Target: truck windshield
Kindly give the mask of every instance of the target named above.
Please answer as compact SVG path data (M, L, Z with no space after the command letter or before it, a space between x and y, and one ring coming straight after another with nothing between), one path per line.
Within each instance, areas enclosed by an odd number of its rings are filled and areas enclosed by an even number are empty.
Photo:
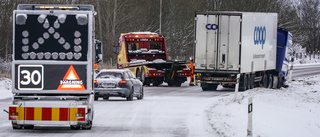
M161 50L162 48L162 43L150 43L149 45L149 49L152 50Z
M156 50L161 51L165 51L164 47L162 42L154 42L150 41L146 42L138 41L140 42L127 42L126 44L127 50L129 53L132 52L138 51L142 53L148 53L151 49L152 51Z

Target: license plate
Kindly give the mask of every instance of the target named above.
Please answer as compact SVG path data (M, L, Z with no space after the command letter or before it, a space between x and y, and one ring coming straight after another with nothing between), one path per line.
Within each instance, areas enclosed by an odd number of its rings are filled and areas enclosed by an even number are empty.
M103 83L102 86L106 88L114 88L115 86L115 84L113 83Z

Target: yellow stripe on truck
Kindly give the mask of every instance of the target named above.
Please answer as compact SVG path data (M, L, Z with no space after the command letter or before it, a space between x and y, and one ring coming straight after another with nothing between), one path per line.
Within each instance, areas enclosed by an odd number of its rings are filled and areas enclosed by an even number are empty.
M37 121L42 121L42 108L40 107L35 107L34 110L34 120Z
M17 120L24 120L24 107L16 107L16 111L18 114Z
M79 109L75 108L70 108L69 115L70 113L70 121L77 121L76 114L77 112L78 114L77 110Z
M60 111L59 113L60 109L58 108L52 108L52 113L51 111L52 115L51 114L52 118L52 121L59 121Z

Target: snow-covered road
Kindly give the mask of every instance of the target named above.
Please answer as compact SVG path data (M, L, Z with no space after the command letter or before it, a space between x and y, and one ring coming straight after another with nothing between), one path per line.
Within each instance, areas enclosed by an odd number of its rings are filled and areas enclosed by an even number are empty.
M90 130L70 130L69 126L58 127L46 126L36 126L34 130L13 130L9 121L7 113L0 113L0 136L4 136L8 137L13 136L85 136L100 136L125 137L129 136L140 137L140 136L147 137L151 136L156 137L183 137L188 136L192 137L223 136L246 136L247 120L247 101L248 97L253 97L254 104L253 119L253 136L312 136L320 136L320 75L311 77L301 78L296 77L307 76L306 72L311 72L310 69L306 70L297 70L301 68L309 68L314 66L302 65L298 65L296 71L292 72L296 75L295 81L291 83L289 88L273 89L257 88L239 93L239 100L233 103L234 89L229 89L218 87L218 91L209 91L203 92L199 86L190 87L187 82L180 87L167 87L165 84L159 87L145 87L145 98L142 100L127 101L121 98L112 98L108 101L101 100L94 102L94 115L93 128ZM0 79L0 110L7 109L11 102L10 80L6 79ZM313 75L320 72L313 72Z
M62 127L35 126L35 130L13 130L10 121L8 121L7 114L3 112L0 115L0 136L72 136L104 136L121 137L134 136L138 137L142 136L147 137L153 136L157 137L176 136L180 137L191 136L212 136L217 135L211 128L208 122L205 111L215 101L215 97L217 96L230 94L233 91L224 91L218 92L212 91L206 92L202 92L201 88L197 86L192 87L188 86L188 83L184 83L181 87L167 87L165 84L160 87L145 87L145 98L141 100L134 99L133 101L127 101L123 98L111 98L107 102L102 99L94 102L94 115L93 128L90 130L86 130L72 131L68 126ZM7 109L11 102L11 98L7 98L0 100L0 110ZM1 89L2 92L8 90Z

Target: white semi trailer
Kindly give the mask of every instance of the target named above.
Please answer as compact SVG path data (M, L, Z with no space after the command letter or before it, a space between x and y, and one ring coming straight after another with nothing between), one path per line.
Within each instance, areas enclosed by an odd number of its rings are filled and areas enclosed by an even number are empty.
M291 34L285 29L277 29L277 13L261 13L239 12L197 12L195 19L195 46L194 50L195 60L195 69L196 79L200 80L201 86L203 90L215 90L219 84L225 87L235 87L237 74L241 74L239 88L243 91L254 87L254 86L277 87L282 87L287 72L288 64L287 54L289 56L287 48L291 46L292 38ZM286 31L284 40L286 43L279 49L279 40L280 36L277 37L281 31Z

